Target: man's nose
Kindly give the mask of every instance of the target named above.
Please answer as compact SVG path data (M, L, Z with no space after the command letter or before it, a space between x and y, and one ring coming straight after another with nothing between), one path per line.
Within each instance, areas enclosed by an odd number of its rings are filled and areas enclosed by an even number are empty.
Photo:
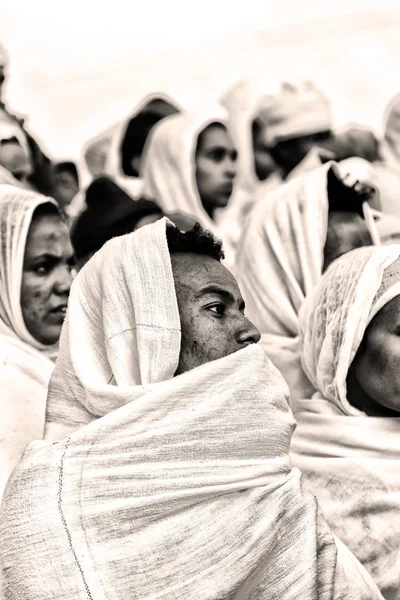
M261 334L257 327L248 319L244 315L239 334L239 342L242 344L249 344L258 343L261 338Z
M55 288L56 292L60 295L69 294L73 279L73 274L72 276L71 270L68 266L64 266L66 267L60 269L57 275L57 279L55 283Z

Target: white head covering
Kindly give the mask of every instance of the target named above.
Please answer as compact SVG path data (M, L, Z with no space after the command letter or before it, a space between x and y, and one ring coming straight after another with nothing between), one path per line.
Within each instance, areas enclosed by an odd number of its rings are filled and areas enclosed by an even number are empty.
M144 151L142 171L143 185L143 192L145 196L156 201L165 214L171 214L179 212L189 215L199 221L203 227L212 231L216 231L216 224L209 216L203 206L198 190L196 180L195 152L199 135L209 125L213 123L220 123L226 126L225 114L222 108L216 107L214 113L202 114L179 114L168 117L156 125L150 135Z
M0 335L16 338L47 356L54 356L58 345L50 346L40 343L28 332L23 319L20 300L24 256L27 237L33 214L37 207L49 202L57 206L56 202L52 199L27 190L23 190L13 186L5 185L0 185L0 300Z
M298 313L305 299L321 278L324 260L324 247L326 242L328 222L328 197L327 176L334 163L330 162L312 171L297 177L269 194L255 206L244 227L236 257L238 281L245 300L247 313L262 333L261 342L265 351L287 380L291 390L291 398L311 393L310 385L304 378L299 362L298 345Z
M399 574L400 554L399 544L400 524L398 517L400 509L400 418L368 417L348 402L346 381L349 369L370 322L383 306L400 294L400 245L359 248L344 255L330 266L315 289L305 301L300 311L299 321L303 368L317 392L311 397L298 399L292 405L298 425L292 440L291 448L293 463L301 469L304 489L316 495L327 520L338 537L350 548L372 576L386 598L395 598L400 584Z
M174 378L180 351L180 320L166 235L166 218L128 235L110 240L79 273L72 287L67 318L62 333L60 354L50 386L45 441L31 444L10 482L0 517L0 552L4 570L6 596L29 600L39 589L42 596L67 600L86 597L102 600L128 598L139 600L149 598L213 600L224 598L306 598L370 600L381 598L369 576L331 535L313 499L302 494L299 472L291 468L288 450L294 422L287 404L287 385L257 344Z
M54 364L50 358L55 356L58 346L45 346L31 336L24 323L20 302L23 265L26 241L33 214L37 207L48 202L55 203L52 199L41 196L35 193L6 185L0 185L0 395L1 399L0 418L0 500L8 477L20 458L27 444L34 439L41 438L43 434L47 388Z
M332 403L340 413L348 415L359 415L360 411L351 406L347 400L347 391L346 382L348 371L362 340L367 326L383 306L400 293L400 270L399 266L389 279L385 278L385 271L400 257L400 245L361 248L348 253L335 261L324 275L319 284L306 300L300 311L299 322L303 367L309 379L326 400Z
M121 147L126 134L127 129L131 120L135 117L151 102L155 100L162 100L169 104L181 112L181 106L167 94L159 92L149 94L140 100L129 114L128 116L121 120L119 124L111 129L111 140L108 139L108 131L106 145L109 146L104 168L104 174L109 176L128 193L134 198L139 197L142 193L142 181L141 177L132 177L125 175L122 165L122 158Z
M330 130L332 129L332 119L330 103L323 93L315 87L312 82L306 81L298 84L284 82L277 93L263 98L260 114L260 119L266 127L266 140L270 147L274 147L277 142Z

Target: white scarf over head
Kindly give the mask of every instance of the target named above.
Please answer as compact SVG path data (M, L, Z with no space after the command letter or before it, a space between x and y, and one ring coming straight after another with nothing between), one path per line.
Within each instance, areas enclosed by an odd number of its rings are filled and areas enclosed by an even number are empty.
M0 425L0 499L7 479L26 446L32 440L43 435L45 404L48 384L54 365L50 359L55 357L57 346L46 346L35 339L26 328L21 310L21 288L24 257L26 242L33 214L37 207L53 200L32 192L8 185L0 185L0 404L1 408Z
M165 214L171 214L179 212L190 216L197 220L204 228L215 232L217 227L203 206L198 190L196 180L196 150L199 136L210 124L219 123L227 127L223 109L216 107L215 114L190 113L174 115L166 118L155 126L146 145L142 164L143 192L145 196L156 201Z
M368 599L381 597L365 570L330 533L313 498L302 496L299 472L292 469L287 455L294 422L287 403L287 387L260 347L255 345L174 378L180 351L180 321L166 236L166 218L134 233L111 240L87 263L73 283L67 317L62 333L60 354L50 386L45 441L31 444L9 484L0 515L1 552L6 598L32 599L39 598L115 600L176 599L218 600L226 599Z
M146 107L149 103L155 100L162 100L171 105L181 112L182 109L178 103L165 93L158 92L149 94L140 100L128 116L121 120L119 124L113 128L105 163L104 174L113 178L115 182L134 198L141 196L143 192L143 186L142 177L134 177L128 176L124 173L122 165L122 144L131 120L140 114Z
M293 461L302 469L306 488L317 496L326 518L335 532L349 547L364 565L388 598L398 588L400 577L400 444L400 419L368 417L348 402L346 381L349 369L364 336L367 326L383 306L400 293L400 276L392 277L389 283L382 284L385 270L400 257L400 245L361 248L344 255L331 265L314 291L306 300L300 312L300 325L303 367L308 377L318 391L311 399L300 399L293 405L298 424L292 443Z

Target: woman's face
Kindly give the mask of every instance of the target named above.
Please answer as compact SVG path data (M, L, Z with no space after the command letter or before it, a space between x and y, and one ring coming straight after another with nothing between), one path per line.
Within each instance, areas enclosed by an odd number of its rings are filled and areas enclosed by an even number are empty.
M351 369L359 387L359 395L364 399L359 407L377 405L400 414L400 296L397 296L382 308L371 322L366 331L359 351L353 362Z
M214 209L226 206L233 191L233 184L236 173L236 168L237 152L234 147L232 140L226 128L221 125L216 124L212 124L205 129L199 136L196 154L196 179L199 195L206 210L211 215Z
M73 251L70 240L68 228L57 215L43 215L32 220L25 249L21 291L21 306L25 325L32 336L41 343L51 345L58 341L65 316L72 277L71 271L74 265Z

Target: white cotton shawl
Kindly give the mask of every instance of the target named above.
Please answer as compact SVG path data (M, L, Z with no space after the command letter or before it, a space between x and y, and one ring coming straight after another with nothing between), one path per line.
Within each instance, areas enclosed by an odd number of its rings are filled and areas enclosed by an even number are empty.
M298 426L292 440L291 452L294 463L302 470L304 488L316 495L325 516L332 529L362 562L387 598L393 598L400 582L400 419L368 417L348 403L346 381L349 369L369 322L384 305L400 293L400 278L395 276L384 293L378 295L384 271L400 256L400 245L357 249L343 256L332 264L315 290L304 303L300 313L300 330L304 370L318 392L309 399L296 400L293 407Z
M9 475L21 456L27 444L34 439L40 438L43 434L47 387L54 365L51 359L55 357L57 346L45 346L32 337L26 328L22 314L20 299L24 256L26 241L33 213L40 204L55 201L32 192L6 185L0 185L0 391L1 407L0 430L0 499Z
M165 218L134 233L111 240L87 263L73 283L58 361L50 384L45 441L31 443L9 484L0 515L0 537L6 600L82 599L129 600L244 600L373 599L382 597L364 569L330 533L313 498L302 496L299 471L292 469L287 454L294 423L287 401L287 387L260 347L255 345L174 378L180 351L180 321L165 231L168 222Z
M178 103L165 93L158 92L149 94L142 98L133 109L113 130L105 163L104 174L113 178L115 182L134 198L141 196L143 192L143 184L142 177L132 177L125 175L122 166L122 161L121 146L126 134L129 123L135 117L153 100L163 100L180 111L183 110Z
M211 219L203 206L197 187L195 157L198 138L201 133L208 126L214 123L220 123L227 128L226 113L222 107L215 106L212 112L207 110L175 115L163 119L160 123L156 124L150 135L143 154L142 176L143 182L143 195L157 202L164 214L171 215L178 212L187 215L200 223L203 228L212 232L223 240L227 267L232 268L234 264L234 251L228 229L235 227L236 223L235 219L228 219L224 223L224 214L227 209L216 210L216 220Z
M244 227L236 257L237 278L246 303L246 312L262 333L261 344L271 360L283 374L291 389L291 399L307 396L314 390L305 376L300 363L298 336L298 313L305 298L321 279L328 222L328 206L327 173L334 163L329 162L312 171L298 176L269 194L254 207Z

